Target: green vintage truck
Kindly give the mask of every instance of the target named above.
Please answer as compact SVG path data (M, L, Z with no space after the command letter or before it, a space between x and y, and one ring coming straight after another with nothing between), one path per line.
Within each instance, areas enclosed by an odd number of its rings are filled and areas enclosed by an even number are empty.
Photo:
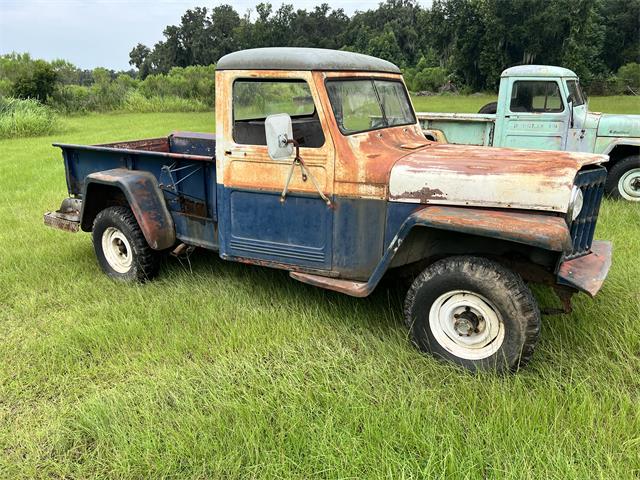
M561 67L532 65L524 65L506 69L502 72L499 91L498 101L487 104L476 114L461 114L422 112L417 115L427 138L446 143L551 150L562 150L608 154L611 160L605 165L609 171L605 190L611 197L640 202L640 115L617 115L589 112L586 96L581 89L577 75L572 71ZM631 96L629 102L636 102L640 114L640 99Z

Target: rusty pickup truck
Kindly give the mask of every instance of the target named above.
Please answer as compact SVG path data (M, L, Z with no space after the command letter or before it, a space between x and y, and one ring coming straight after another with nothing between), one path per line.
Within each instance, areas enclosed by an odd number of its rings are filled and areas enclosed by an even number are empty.
M599 291L609 269L612 249L609 242L593 240L606 177L606 155L462 146L432 142L424 137L398 67L387 61L350 52L297 48L267 48L235 52L220 59L216 73L216 134L176 133L160 138L93 145L54 144L62 149L69 195L58 211L45 213L45 224L65 230L91 232L99 265L113 279L144 281L158 274L158 259L164 252L183 253L197 247L217 251L222 259L287 270L295 280L357 297L369 295L387 272L411 272L414 279L405 299L404 314L413 341L419 349L473 370L514 371L530 360L540 331L540 309L525 281L546 283L556 291L565 312L571 308L571 295L581 291L593 296Z

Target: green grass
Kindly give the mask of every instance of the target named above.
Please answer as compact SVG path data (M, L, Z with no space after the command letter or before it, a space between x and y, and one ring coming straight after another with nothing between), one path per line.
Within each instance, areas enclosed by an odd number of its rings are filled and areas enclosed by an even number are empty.
M637 267L640 244L640 208L633 204L605 201L595 236L615 241L615 257L610 275L598 298L576 297L574 314L544 318L541 339L531 366L514 376L470 375L418 353L410 344L401 317L402 289L384 284L368 299L356 299L307 286L290 279L284 272L225 262L214 254L198 251L189 266L167 258L158 280L141 286L112 283L100 272L88 234L67 234L42 226L42 212L57 207L66 194L61 153L50 142L93 143L163 135L173 130L213 131L212 113L95 115L71 118L65 135L1 141L0 220L0 478L312 478L638 478L640 440L640 280ZM546 290L535 289L543 307L554 303Z

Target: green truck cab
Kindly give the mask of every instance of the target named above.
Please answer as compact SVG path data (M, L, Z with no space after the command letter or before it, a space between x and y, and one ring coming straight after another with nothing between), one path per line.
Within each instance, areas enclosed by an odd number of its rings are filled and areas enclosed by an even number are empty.
M640 202L640 115L618 115L589 112L587 99L580 86L578 77L572 70L554 66L524 65L506 69L501 74L498 101L485 105L478 114L458 114L423 112L417 114L425 134L430 139L446 143L546 150L560 150L606 154L610 156L606 189L609 196Z

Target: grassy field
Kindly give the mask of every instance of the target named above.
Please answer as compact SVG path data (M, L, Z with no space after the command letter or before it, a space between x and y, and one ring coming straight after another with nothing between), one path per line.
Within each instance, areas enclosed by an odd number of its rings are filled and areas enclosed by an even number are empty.
M50 142L88 143L163 135L172 130L213 131L213 114L207 113L96 115L67 119L64 135L0 141L0 478L492 478L638 478L640 471L640 277L637 270L640 245L640 207L626 203L605 201L595 236L615 242L615 259L610 275L598 298L575 297L573 314L544 318L541 339L531 365L515 376L471 375L418 353L409 343L400 313L404 292L395 285L384 284L368 299L356 299L297 283L282 272L223 262L215 254L197 252L190 266L168 258L157 281L141 286L112 283L100 272L88 234L66 234L42 226L42 212L58 206L66 192L60 152ZM447 97L445 110L472 110L485 99ZM543 307L554 302L548 291L534 290Z

